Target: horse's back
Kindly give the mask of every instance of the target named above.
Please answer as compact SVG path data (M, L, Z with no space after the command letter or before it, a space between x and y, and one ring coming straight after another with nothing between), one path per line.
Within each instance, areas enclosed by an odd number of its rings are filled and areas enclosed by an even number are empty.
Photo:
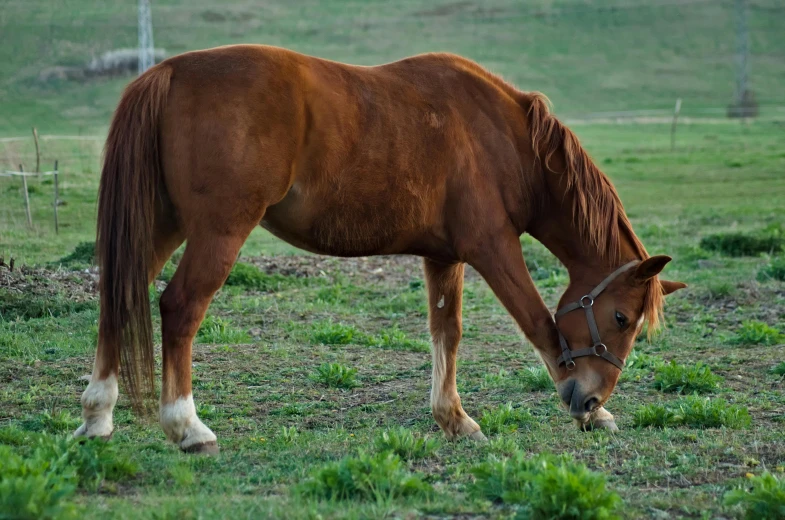
M175 204L201 213L216 200L246 199L267 207L262 225L282 238L304 249L330 254L347 255L405 252L448 247L445 204L452 191L466 191L471 172L488 160L505 104L512 102L490 75L468 60L447 54L422 55L375 67L352 66L311 57L274 47L243 45L187 53L168 60L174 71L162 138L167 176L167 187Z

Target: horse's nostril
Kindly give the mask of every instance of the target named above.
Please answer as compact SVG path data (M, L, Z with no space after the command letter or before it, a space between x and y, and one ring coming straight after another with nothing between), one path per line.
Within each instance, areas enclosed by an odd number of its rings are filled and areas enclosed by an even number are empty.
M593 411L597 408L599 404L599 400L595 397L592 397L586 401L585 406L585 411L589 413Z

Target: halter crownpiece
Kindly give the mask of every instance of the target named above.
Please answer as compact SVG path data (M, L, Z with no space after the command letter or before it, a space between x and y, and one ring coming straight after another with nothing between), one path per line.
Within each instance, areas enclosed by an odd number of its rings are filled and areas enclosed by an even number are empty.
M557 365L564 364L568 370L573 370L575 366L574 358L583 357L592 355L600 357L611 363L621 370L626 363L610 352L600 338L599 332L592 307L596 299L608 286L614 280L620 275L639 264L640 260L634 260L616 269L589 293L578 300L558 309L554 316L554 323L556 318L577 309L584 309L593 344L592 347L575 350L571 350L561 331L556 324L562 353L557 360Z

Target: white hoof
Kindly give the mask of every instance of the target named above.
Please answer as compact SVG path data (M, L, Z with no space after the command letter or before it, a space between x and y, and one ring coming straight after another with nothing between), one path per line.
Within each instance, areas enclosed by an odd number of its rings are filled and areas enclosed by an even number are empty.
M214 446L217 453L217 439L213 432L203 424L196 414L194 403L191 395L184 398L178 398L174 403L161 405L160 412L160 423L168 439L175 443L184 451L189 452L193 451L204 452L209 450L200 448L203 446L208 447Z
M92 379L81 398L83 423L74 433L74 437L85 437L92 438L97 437L106 439L110 438L114 430L112 414L118 395L117 379L113 375L103 380Z

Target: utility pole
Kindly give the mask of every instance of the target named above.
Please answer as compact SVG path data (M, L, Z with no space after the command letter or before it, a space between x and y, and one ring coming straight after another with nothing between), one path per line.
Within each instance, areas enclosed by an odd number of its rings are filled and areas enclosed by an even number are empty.
M758 106L754 99L754 95L749 84L749 32L747 22L747 0L735 0L737 39L736 64L736 89L734 102L729 109L729 116L734 117L753 117L757 115L758 111Z
M138 71L140 75L155 64L153 40L150 0L139 0L138 7L138 38L139 42L138 57Z

